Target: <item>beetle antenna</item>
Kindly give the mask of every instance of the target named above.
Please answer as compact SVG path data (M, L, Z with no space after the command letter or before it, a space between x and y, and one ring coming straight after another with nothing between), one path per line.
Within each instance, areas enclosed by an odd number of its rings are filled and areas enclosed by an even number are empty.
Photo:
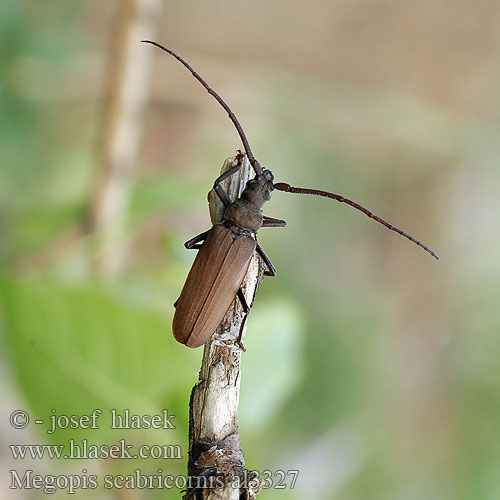
M249 161L257 175L262 174L262 169L259 162L254 157L247 139L242 127L237 118L230 108L225 102L207 83L187 62L171 50L154 41L147 40L143 40L140 42L151 44L170 54L186 67L191 73L201 84L207 91L211 95L212 95L228 114L229 118L234 124L241 139Z
M391 224L375 215L364 207L353 201L336 194L319 190L293 187L286 183L274 183L274 188L280 191L292 193L316 195L333 199L340 202L345 203L359 210L372 219L378 222L393 231L394 231L403 236L422 248L439 261L440 259L431 249L405 232L397 228Z

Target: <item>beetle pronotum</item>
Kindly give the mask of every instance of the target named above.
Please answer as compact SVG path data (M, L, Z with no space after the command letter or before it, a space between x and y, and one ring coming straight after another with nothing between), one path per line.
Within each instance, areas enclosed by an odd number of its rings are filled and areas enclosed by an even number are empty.
M255 251L263 260L267 268L264 274L268 276L276 276L276 271L272 263L256 240L257 231L262 227L285 227L286 221L263 216L262 207L271 197L271 193L274 189L290 193L307 194L322 196L347 204L359 210L372 219L403 236L422 248L439 261L439 257L429 248L408 234L382 219L355 202L336 194L320 190L293 187L286 183L274 183L274 177L271 171L261 166L254 156L242 127L233 112L220 96L206 83L186 61L169 49L153 41L143 40L143 42L154 45L168 53L181 62L226 111L237 130L249 161L255 172L255 178L248 181L240 197L233 202L221 186L221 182L239 170L243 160L243 154L239 154L237 165L225 172L214 181L214 189L225 208L223 221L185 243L187 249L200 249L177 302L173 322L173 333L176 340L189 347L198 347L208 341L222 320L237 295L241 302L245 315L240 328L238 343L244 351L241 339L243 328L250 309L240 288L247 271L251 258Z

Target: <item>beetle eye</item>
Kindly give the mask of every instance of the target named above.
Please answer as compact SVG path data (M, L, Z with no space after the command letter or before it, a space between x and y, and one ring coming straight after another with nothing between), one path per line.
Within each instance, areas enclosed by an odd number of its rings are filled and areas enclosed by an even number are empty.
M264 199L267 201L269 201L271 199L271 195L269 190L266 189L263 194Z

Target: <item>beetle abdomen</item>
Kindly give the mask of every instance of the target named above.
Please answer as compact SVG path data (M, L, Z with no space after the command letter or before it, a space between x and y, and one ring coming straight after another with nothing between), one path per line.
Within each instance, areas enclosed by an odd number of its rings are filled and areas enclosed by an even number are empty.
M253 238L243 235L234 236L230 228L217 224L209 231L205 241L201 247L191 269L178 301L173 321L173 333L176 340L185 345L193 348L201 346L209 339L219 325L237 294L248 268L249 263L256 246L256 242Z

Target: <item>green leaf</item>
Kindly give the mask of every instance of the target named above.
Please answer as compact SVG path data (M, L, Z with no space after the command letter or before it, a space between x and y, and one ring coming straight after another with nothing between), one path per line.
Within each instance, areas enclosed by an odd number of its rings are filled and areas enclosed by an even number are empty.
M107 420L110 409L129 409L132 414L158 414L164 407L177 416L174 422L179 429L167 431L169 444L184 439L187 426L187 400L194 378L196 360L192 353L175 343L165 322L152 313L135 309L129 304L123 304L101 291L89 288L71 288L46 280L1 278L0 283L0 300L2 305L4 334L13 367L31 411L31 422L38 418L48 422L54 408L58 414L89 414L95 407L103 411L99 430L70 429L56 433L50 437L59 443L69 439L90 439L103 442L113 436ZM151 430L148 436L163 440L166 436Z

